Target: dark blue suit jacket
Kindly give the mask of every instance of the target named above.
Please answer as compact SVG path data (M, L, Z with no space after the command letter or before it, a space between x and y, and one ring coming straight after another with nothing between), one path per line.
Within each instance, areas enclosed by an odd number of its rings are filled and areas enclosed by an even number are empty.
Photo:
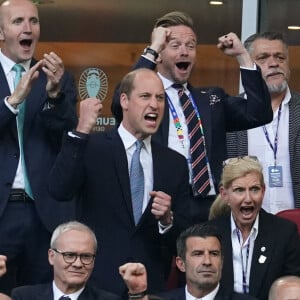
M248 96L247 100L240 97L233 97L226 94L224 90L218 87L200 88L193 88L190 84L188 87L199 110L203 126L207 150L207 153L216 189L220 180L222 169L222 162L227 158L226 137L226 131L233 131L253 128L271 122L273 117L269 92L259 70L255 71L251 70L241 69L241 75L244 88ZM169 126L169 107L168 102L166 99L164 117L162 123L158 131L153 137L155 140L164 145L168 146ZM118 121L122 118L122 112L119 103L119 93L116 91L112 105L112 111ZM155 69L156 64L141 56L139 60L133 69L142 68Z
M53 292L52 283L47 283L49 284L44 284L25 286L20 287L16 288L12 291L12 299L15 300L53 300L54 298ZM104 290L98 289L94 287L87 285L82 292L78 298L78 300L120 300L120 297Z
M70 74L65 73L62 82L62 91L64 95L58 99L52 101L47 97L45 88L47 80L44 73L41 69L38 79L33 83L31 91L26 98L26 108L24 126L24 151L26 166L34 197L37 211L41 220L50 232L59 224L63 221L74 218L74 209L72 209L72 203L58 203L51 197L47 191L46 184L46 178L51 168L60 149L62 136L64 131L74 128L77 122L76 111L76 89L73 79ZM20 154L19 149L16 122L16 115L11 112L4 103L4 98L10 95L9 87L2 67L0 64L0 82L1 86L0 93L0 217L4 213L7 202L16 173ZM47 110L43 110L44 106L47 101L55 106Z
M218 292L214 299L215 300L253 300L258 299L248 295L229 292L226 291L221 288L219 288ZM167 300L186 300L185 288L180 288L172 290L171 290L167 292L160 295L162 299Z
M66 137L63 143L62 150L51 173L49 185L50 192L59 200L69 200L76 194L81 197L77 204L79 219L90 226L95 232L99 242L99 249L95 262L94 277L98 286L121 295L125 290L125 285L118 272L119 265L132 261L142 262L148 270L149 292L162 291L164 282L162 248L174 241L174 236L187 225L187 220L185 215L188 211L189 192L188 185L188 171L185 158L177 153L152 141L153 170L154 190L164 192L172 196L172 209L174 213L174 223L172 228L168 233L163 235L159 234L158 223L151 212L151 199L139 223L135 226L133 217L127 157L123 143L116 129L112 131L90 135L88 140Z
M268 297L268 292L271 285L277 278L286 275L295 275L300 276L300 241L296 225L289 221L268 213L261 209L259 216L259 227L257 237L255 241L251 266L250 275L250 279L249 294L261 300L266 300ZM223 269L222 273L221 286L228 290L233 290L234 279L233 276L233 266L232 251L230 215L225 215L209 222L216 225L222 235L224 255ZM264 263L259 263L259 257L263 254L266 258Z

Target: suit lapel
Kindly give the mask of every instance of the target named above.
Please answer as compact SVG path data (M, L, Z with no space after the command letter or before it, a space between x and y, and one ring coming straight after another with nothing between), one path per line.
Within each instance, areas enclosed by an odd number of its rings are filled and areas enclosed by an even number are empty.
M207 152L207 153L211 153L212 134L211 129L212 131L212 124L210 108L209 103L209 94L207 91L203 90L196 89L189 85L188 84L188 89L190 90L192 97L198 109L203 127Z
M113 156L115 165L114 166L120 187L121 192L125 201L128 213L129 214L133 224L134 224L134 220L132 206L130 190L130 183L128 169L128 163L125 149L122 141L118 133L117 129L107 132L108 141L111 145L110 150Z
M39 292L37 292L35 297L36 299L37 300L43 299L44 300L53 300L54 298L53 292L52 283L48 283L50 284L41 285Z
M44 105L44 101L40 101L46 99L46 92L45 88L46 84L46 76L44 72L40 70L38 80L34 81L31 89L27 97L26 98L25 111L24 128L23 137L24 135L24 139L26 142L26 137L30 131L31 125L32 127L32 122L35 118L34 117L37 113L41 111ZM30 68L31 67L36 63L36 60L32 60Z
M271 262L272 250L277 245L274 245L274 235L270 235L270 232L272 232L272 225L266 213L262 209L259 215L259 229L257 237L255 241L253 252L250 274L250 294L255 295L259 294L260 289L261 285L264 281L265 274Z
M233 269L232 247L231 235L231 231L230 214L228 214L228 215L222 218L220 224L219 222L217 227L222 228L222 232L223 250L224 254L223 265L221 283L221 287L230 289L231 288L230 292L233 291L234 280L233 275L234 274Z
M0 81L1 85L0 92L0 97L1 101L4 101L4 98L7 96L11 95L11 94L7 80L7 79L1 64L0 65ZM18 140L17 129L16 122L16 118L14 117L13 123L14 123L12 127L9 126L8 128L9 131L11 127L12 129L12 134L16 141ZM4 118L5 116L2 118ZM3 122L3 119L2 120Z

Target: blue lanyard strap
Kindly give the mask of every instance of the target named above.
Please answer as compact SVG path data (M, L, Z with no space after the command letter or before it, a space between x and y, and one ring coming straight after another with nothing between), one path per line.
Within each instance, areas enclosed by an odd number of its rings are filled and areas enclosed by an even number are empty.
M236 229L237 237L241 246L240 250L240 254L242 263L242 274L243 292L244 294L248 294L249 292L249 287L247 283L247 278L248 266L250 247L250 235L249 237L246 250L246 262L244 266L244 262L243 249L241 242L240 230L239 230L237 226Z
M274 147L270 140L270 138L267 129L265 125L262 127L266 138L269 145L273 152L274 156L274 164L276 167L277 158L278 142L278 138L279 124L281 115L282 103L281 103L278 110L278 119L276 131L274 141Z
M170 98L167 93L166 93L169 106L172 116L174 125L176 129L178 138L181 143L183 144L184 137L181 123L180 122L178 115L174 106ZM203 137L203 143L205 151L206 154L206 144L205 139L204 132L200 115L199 111L196 105L192 96L191 94L189 97L190 99L194 109L199 123L199 127ZM208 161L207 154L206 156L206 160Z

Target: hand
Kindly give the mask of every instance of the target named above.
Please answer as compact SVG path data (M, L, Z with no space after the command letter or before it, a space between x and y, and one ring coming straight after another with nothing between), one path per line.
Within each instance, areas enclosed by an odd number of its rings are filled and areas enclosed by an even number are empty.
M7 100L8 103L15 108L17 108L17 105L23 102L31 90L32 84L38 77L39 73L38 69L42 67L43 63L42 61L39 61L26 72L21 78L13 93L12 94Z
M129 291L129 293L134 294L146 291L147 289L147 273L144 265L140 263L127 263L119 267L119 272L123 279Z
M64 72L64 65L62 59L57 55L53 52L48 53L50 54L44 54L43 62L43 66L42 70L44 71L47 76L47 79L46 90L50 98L56 98L60 92L61 87L60 86L60 82L63 76Z
M220 37L219 36L217 47L225 53L226 55L236 57L240 65L240 66L245 67L252 68L254 64L249 54L240 40L235 33L229 33L225 35Z
M0 277L4 275L5 274L7 270L6 267L6 263L7 257L3 255L0 255Z
M80 102L79 117L79 121L77 126L76 131L83 133L89 134L96 123L96 121L98 117L101 112L103 105L102 105L100 100L96 98L89 98Z
M159 220L162 225L166 226L171 224L172 222L171 200L171 196L161 191L153 191L149 193L152 198L153 196L153 200L151 212L155 217L155 218Z
M169 38L171 34L171 30L169 28L161 27L156 27L158 28L154 28L151 38L151 43L150 48L154 50L158 53L160 53L165 47L168 42Z

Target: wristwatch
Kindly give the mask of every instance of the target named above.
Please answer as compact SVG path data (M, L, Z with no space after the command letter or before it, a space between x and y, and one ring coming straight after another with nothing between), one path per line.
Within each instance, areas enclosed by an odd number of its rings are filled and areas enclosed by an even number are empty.
M145 55L149 53L149 54L153 55L153 56L155 60L157 59L159 55L158 52L149 47L146 47L144 50L143 55Z

